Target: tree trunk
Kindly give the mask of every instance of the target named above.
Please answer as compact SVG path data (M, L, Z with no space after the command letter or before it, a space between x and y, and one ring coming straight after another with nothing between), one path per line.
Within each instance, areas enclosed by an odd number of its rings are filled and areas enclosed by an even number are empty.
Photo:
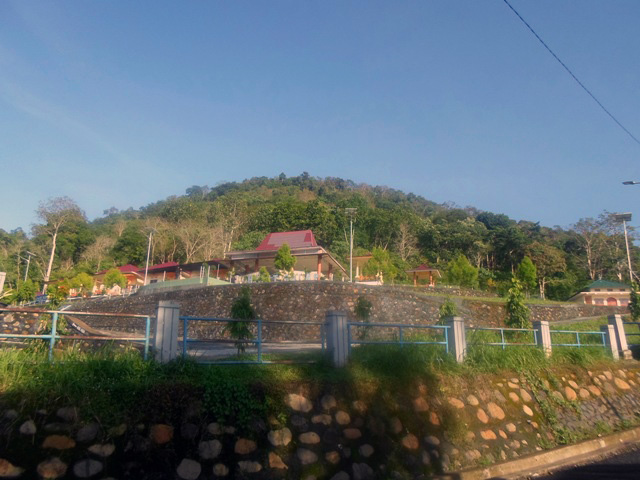
M545 277L541 277L539 281L539 287L540 295L541 299L545 300L545 286L546 282L545 281Z
M49 282L50 275L55 254L57 237L57 231L55 231L52 237L52 245L51 252L46 273L44 278L43 293L46 293L47 286Z

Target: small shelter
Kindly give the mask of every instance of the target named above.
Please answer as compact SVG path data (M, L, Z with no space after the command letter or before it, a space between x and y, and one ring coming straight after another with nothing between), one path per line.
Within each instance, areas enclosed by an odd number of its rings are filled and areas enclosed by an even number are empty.
M414 286L418 286L419 283L423 280L427 280L426 285L432 287L436 286L436 279L442 277L438 269L430 267L426 264L422 264L415 268L406 271L407 274L412 274Z
M629 285L622 283L605 280L601 279L593 282L580 292L571 297L568 301L573 302L591 305L612 306L628 306L630 299L630 293L631 289Z

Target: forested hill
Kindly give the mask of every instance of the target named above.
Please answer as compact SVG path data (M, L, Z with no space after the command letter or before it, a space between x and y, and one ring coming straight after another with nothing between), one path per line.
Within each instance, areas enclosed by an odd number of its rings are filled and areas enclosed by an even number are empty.
M406 281L405 269L425 263L450 272L449 281L461 282L454 270L466 267L462 254L476 270L477 274L463 280L488 289L502 289L526 255L536 265L537 279L548 298L565 299L595 278L621 281L628 279L624 240L621 229L605 212L597 218L579 219L571 229L549 228L530 221L516 222L505 215L437 204L422 197L381 186L371 186L337 178L315 178L306 173L295 177L261 177L209 187L193 185L183 196L173 196L137 210L106 209L104 217L88 223L80 210L59 228L51 279L72 277L81 272L92 273L115 265L132 264L143 266L146 257L148 236L152 231L152 263L193 262L223 257L226 251L255 248L267 232L312 229L319 243L344 262L348 263L349 239L349 219L344 208L356 208L354 243L357 253L374 252L376 269L384 271L386 280ZM42 203L41 225L36 226L30 237L20 230L9 233L0 230L0 271L6 271L9 285L16 287L25 270L25 251L34 252L28 277L41 284L46 271L53 238L53 222L57 198ZM639 251L633 248L634 259Z

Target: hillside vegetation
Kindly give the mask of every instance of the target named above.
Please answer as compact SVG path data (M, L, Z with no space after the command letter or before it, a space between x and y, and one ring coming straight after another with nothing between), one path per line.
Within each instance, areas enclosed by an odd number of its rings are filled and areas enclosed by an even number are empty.
M480 211L475 208L436 204L422 197L381 186L371 186L337 178L315 178L306 173L295 177L261 177L221 184L215 187L193 186L180 196L172 196L142 208L122 211L112 208L105 210L103 217L88 222L80 207L69 198L52 199L42 204L38 212L42 222L34 227L30 235L19 229L11 232L0 231L0 271L6 271L8 286L25 298L33 295L47 277L49 259L54 237L56 246L50 280L75 278L80 273L90 273L129 263L142 266L146 258L148 235L152 231L151 262L194 262L223 257L226 251L255 248L268 232L311 229L321 245L347 264L349 251L349 220L344 208L357 207L354 242L356 253L373 252L370 270L382 271L387 282L407 282L405 270L423 263L439 268L449 283L504 292L512 275L517 272L529 293L553 299L565 299L598 277L620 281L628 278L623 234L619 225L613 222L606 212L596 218L581 219L569 229L545 227L530 221L515 221L502 214ZM29 271L29 281L24 283L26 251L35 253ZM58 226L59 213L73 212Z

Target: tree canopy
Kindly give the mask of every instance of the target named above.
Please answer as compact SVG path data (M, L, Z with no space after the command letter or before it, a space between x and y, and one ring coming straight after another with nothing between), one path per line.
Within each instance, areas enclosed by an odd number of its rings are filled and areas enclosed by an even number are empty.
M372 186L334 177L318 178L305 173L297 176L253 177L240 182L217 183L210 180L189 187L184 195L173 195L139 209L106 209L103 216L89 222L78 205L66 196L44 201L38 210L41 222L29 235L19 229L11 232L0 231L0 271L7 272L7 288L17 289L26 272L27 251L32 253L27 277L40 285L47 280L71 279L80 273L93 274L101 270L128 264L144 266L151 232L150 263L179 262L199 262L223 257L230 250L254 249L269 232L312 229L319 243L346 266L349 260L349 219L344 208L358 208L354 223L354 247L357 252L373 254L373 258L366 270L373 275L381 273L387 282L407 282L406 270L425 263L444 271L449 282L495 289L504 294L510 287L512 277L528 256L535 267L539 295L554 299L565 299L597 278L624 281L629 277L622 229L607 212L577 221L571 228L545 227L534 221L516 221L501 213L483 212L474 208L435 203L420 196L381 186ZM637 263L640 251L631 243L632 262Z

